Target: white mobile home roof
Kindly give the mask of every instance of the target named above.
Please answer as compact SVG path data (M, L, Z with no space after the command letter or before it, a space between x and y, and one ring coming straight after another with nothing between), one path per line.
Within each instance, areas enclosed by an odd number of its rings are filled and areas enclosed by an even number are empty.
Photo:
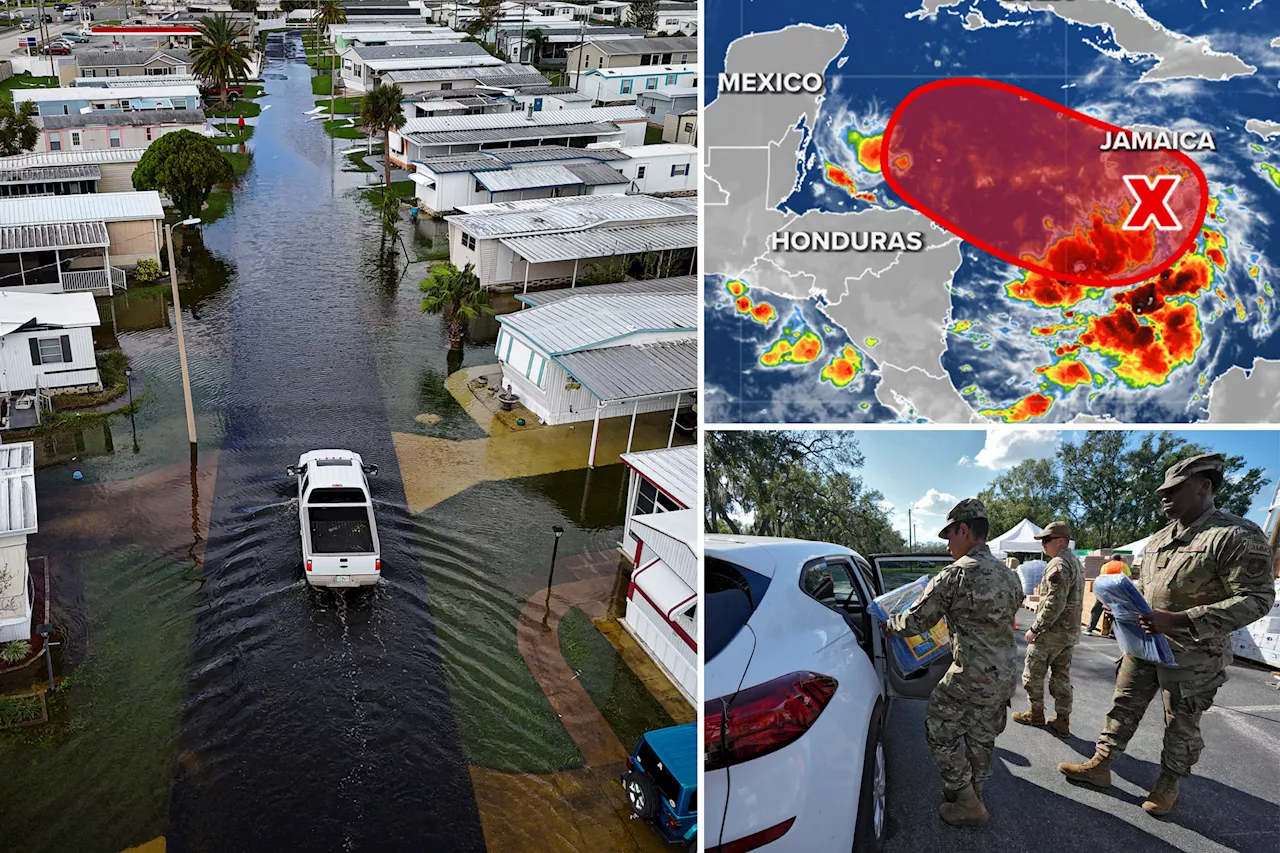
M575 287L516 294L518 300L532 307L543 305L569 298L584 297L584 298L625 293L670 293L695 292L698 286L696 277L692 275L648 280L631 280L622 282L594 285L581 288Z
M462 214L445 217L449 222L456 223L470 234L481 237L511 237L583 230L610 225L619 227L657 222L682 221L696 221L696 198L662 198L640 195L590 195L570 198L514 201L461 206Z
M30 101L37 102L145 98L199 97L199 89L193 82L180 85L168 85L92 87L75 87L36 89L15 89L13 93L15 102Z
M135 163L139 161L146 150L145 148L108 148L100 150L67 150L55 152L30 152L7 157L0 157L0 170L10 170L45 167L89 164L124 163Z
M503 129L646 120L646 114L636 106L602 107L568 110L535 111L531 116L524 111L460 116L430 117L409 119L399 131L402 135L424 133Z
M632 522L643 527L661 534L685 546L692 551L696 548L697 531L701 524L701 513L694 509L683 509L683 510L660 512L633 516Z
M0 291L0 335L8 334L17 328L33 320L40 324L65 328L95 326L101 323L93 295L88 292L46 294Z
M697 294L681 293L659 294L623 294L582 299L566 299L544 306L498 316L499 322L506 328L519 334L547 354L555 356L610 344L624 345L627 337L648 332L687 333L690 338L696 336L698 319Z
M679 221L621 227L595 228L589 230L499 238L502 244L530 263L547 263L580 259L590 259L648 252L660 252L696 247L698 238L697 221Z
M476 181L490 192L501 192L558 187L579 186L586 183L582 177L563 165L552 164L543 166L533 166L502 170L481 170L476 175ZM628 183L628 179L620 173L606 166L616 179L615 183Z
M101 193L40 197L15 197L0 199L0 225L21 225L93 220L116 221L162 219L164 214L159 194L154 191L141 192Z
M81 89L112 89L144 86L170 88L180 86L196 84L196 78L192 75L147 75L143 76L132 75L116 77L77 77L74 82L75 87Z
M617 149L622 153L633 159L643 159L654 157L689 155L695 155L699 152L696 146L672 143L664 143L642 146L633 146Z
M0 535L34 534L38 528L34 471L34 447L31 441L0 446Z
M676 64L661 66L654 65L616 68L596 68L583 73L587 75L597 75L610 78L659 77L666 75L676 74L681 75L692 74L696 75L699 71L699 64Z
M444 81L459 79L470 79L483 80L492 85L501 85L509 81L528 80L534 82L548 83L547 79L532 66L505 63L500 65L480 66L465 68L421 68L389 71L383 76L387 82L398 83Z
M656 485L683 506L693 508L696 504L697 485L700 475L697 446L685 446L622 454L621 459L625 464Z
M0 226L0 252L7 253L56 249L107 247L110 241L105 224L101 221Z
M551 357L600 401L620 401L680 393L691 393L697 390L699 382L697 342L691 339L672 342L653 343L639 346L620 345L580 351Z
M644 55L658 53L690 53L698 51L698 40L694 37L663 37L659 38L637 38L603 41L595 45L596 49L607 55Z

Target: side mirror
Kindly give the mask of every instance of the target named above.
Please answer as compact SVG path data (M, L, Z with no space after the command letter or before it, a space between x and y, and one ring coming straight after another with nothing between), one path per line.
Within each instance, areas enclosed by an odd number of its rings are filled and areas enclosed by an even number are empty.
M368 464L363 467L365 472L372 476L378 476L378 466L375 464Z
M287 475L291 476L297 476L298 473L297 466L291 465L286 468Z

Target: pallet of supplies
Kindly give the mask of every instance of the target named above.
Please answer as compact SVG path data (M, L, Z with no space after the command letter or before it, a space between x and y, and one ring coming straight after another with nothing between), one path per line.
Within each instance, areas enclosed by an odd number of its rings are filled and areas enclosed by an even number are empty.
M911 636L892 636L889 644L901 671L905 674L921 669L940 659L951 654L949 634L945 618L925 633ZM929 582L928 577L922 577L917 580L895 589L874 599L870 608L874 616L883 624L892 616L905 612L920 598Z
M1139 616L1152 613L1152 608L1127 576L1120 574L1099 576L1094 582L1093 593L1110 608L1113 619L1113 629L1122 653L1165 666L1176 666L1167 638L1161 634L1148 634L1139 623Z

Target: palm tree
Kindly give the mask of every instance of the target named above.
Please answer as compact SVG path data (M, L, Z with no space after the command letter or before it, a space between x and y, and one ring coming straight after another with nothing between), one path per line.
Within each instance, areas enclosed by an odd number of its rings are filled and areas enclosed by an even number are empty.
M434 267L430 275L418 285L424 294L421 307L423 313L442 314L448 318L448 333L451 350L461 350L465 323L483 314L494 313L488 302L488 295L481 287L478 277L473 270L473 264L467 263L461 271L451 263L443 263Z
M545 33L539 28L534 28L528 32L527 37L528 41L532 43L532 63L536 66L540 61L542 53L547 41Z
M245 35L243 28L225 13L202 17L198 26L199 34L191 50L192 72L208 84L220 88L220 103L224 112L228 106L228 87L234 81L248 79L250 50L237 40Z
M341 0L322 0L318 17L321 39L325 38L331 25L346 23L347 19L345 8ZM330 65L331 92L330 111L330 120L334 119L334 107L336 87L337 67L336 43L333 50L333 59Z
M390 174L390 152L389 135L392 130L399 130L406 122L401 101L405 98L402 89L397 85L380 83L374 89L366 93L362 99L360 117L361 124L369 133L380 132L384 135L384 171L386 191L390 192L391 183Z

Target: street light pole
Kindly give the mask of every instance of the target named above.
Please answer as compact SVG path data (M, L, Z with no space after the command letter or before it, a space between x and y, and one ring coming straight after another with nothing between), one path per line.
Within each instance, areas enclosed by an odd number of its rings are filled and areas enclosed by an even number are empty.
M132 371L126 368L125 373L129 399L129 408L131 423L133 453L138 453L140 449L137 441L136 432L136 425L132 389Z
M559 541L564 532L564 528L560 525L553 525L552 530L555 537L547 586L549 595L553 580L554 575L554 571Z
M176 273L173 244L173 232L175 227L198 224L200 219L193 217L176 224L166 224L168 257L170 268L171 285L175 314L175 328L177 335L189 440L194 452L197 442L191 387L182 323L182 313Z
M52 666L51 651L51 647L60 644L51 642L50 638L54 627L48 623L42 623L37 628L37 633L44 639L44 652L47 663L47 669L50 687L48 688L52 693L56 688Z

